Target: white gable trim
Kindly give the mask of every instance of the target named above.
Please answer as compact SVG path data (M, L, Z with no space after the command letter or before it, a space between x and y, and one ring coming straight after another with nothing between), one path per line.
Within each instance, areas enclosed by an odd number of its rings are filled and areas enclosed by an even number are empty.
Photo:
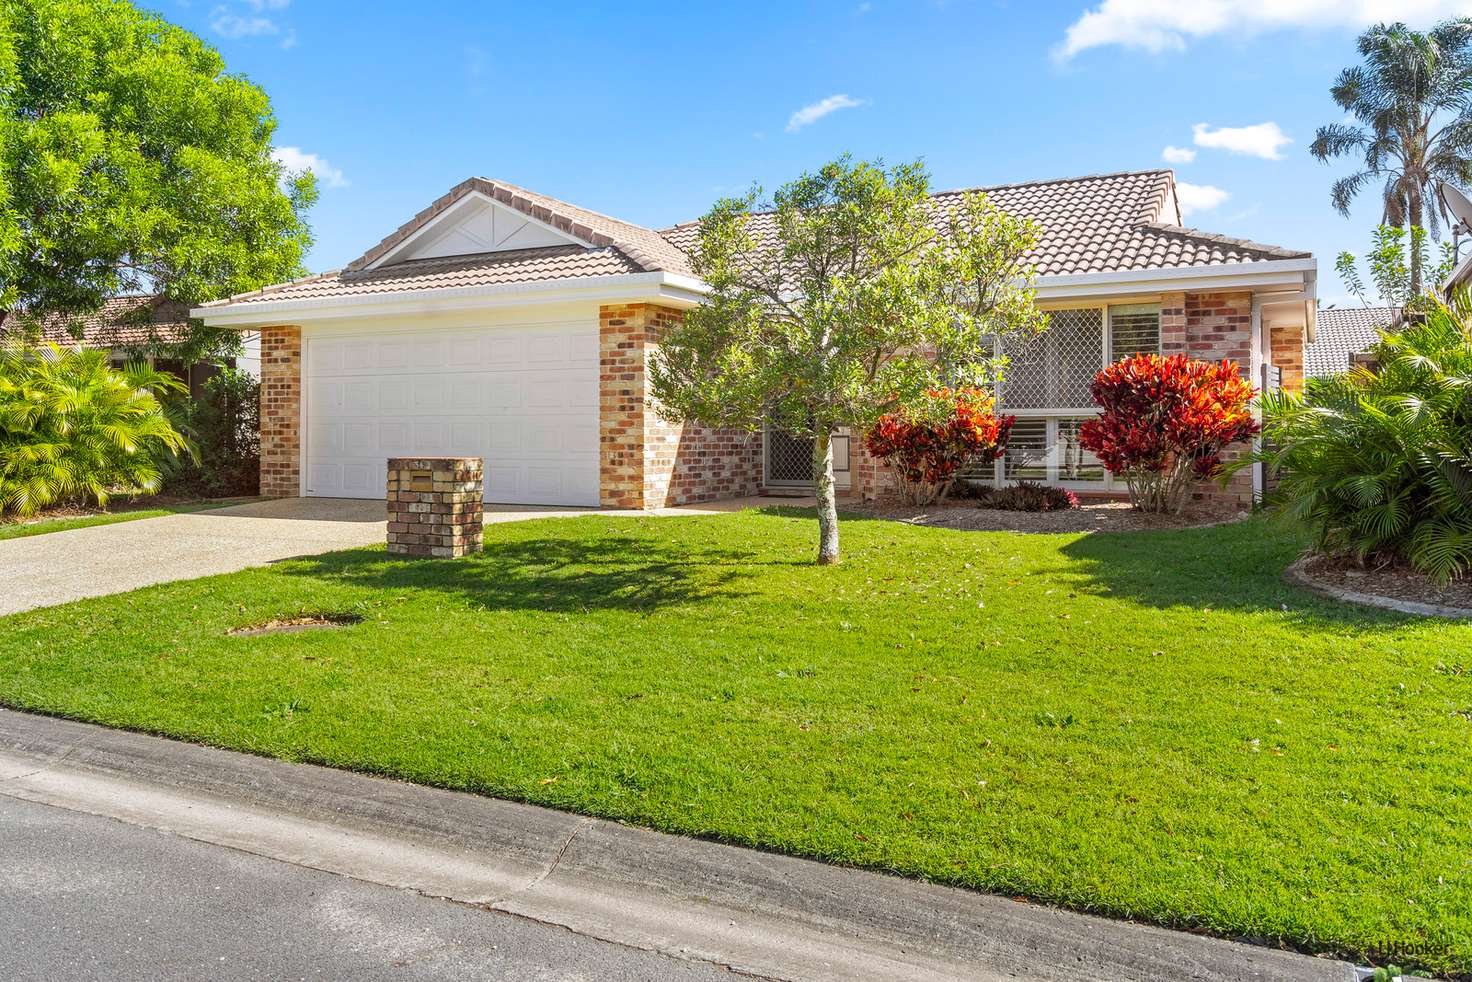
M416 255L423 247L437 238L444 237L464 223L468 207L476 204L514 216L524 224L553 238L560 244L580 245L586 248L598 248L595 244L566 232L476 190L471 190L440 214L435 216L380 257L363 268L374 269ZM501 245L489 243L477 252L489 252L548 245L545 241L524 246L515 244L505 245L518 233L512 233ZM464 233L473 238L479 238L469 233ZM445 253L442 255L454 255L459 253Z

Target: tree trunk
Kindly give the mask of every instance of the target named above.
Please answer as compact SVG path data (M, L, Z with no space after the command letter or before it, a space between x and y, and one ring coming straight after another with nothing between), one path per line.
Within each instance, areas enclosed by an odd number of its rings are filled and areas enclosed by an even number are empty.
M1421 257L1414 241L1415 230L1424 228L1423 222L1424 214L1421 186L1413 183L1408 193L1408 220L1411 230L1410 234L1412 239L1408 246L1410 263L1410 292L1413 298L1419 298L1422 291L1422 267Z
M821 565L837 564L840 559L838 521L836 510L836 496L833 469L831 430L823 429L816 434L813 443L813 472L819 524L820 540L817 562Z

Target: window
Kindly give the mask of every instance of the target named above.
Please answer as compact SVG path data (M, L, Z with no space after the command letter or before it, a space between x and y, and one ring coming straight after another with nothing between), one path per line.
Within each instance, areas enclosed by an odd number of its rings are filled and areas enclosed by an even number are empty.
M1139 304L1135 305L1117 305L1109 307L1110 341L1110 362L1138 354L1160 354L1160 306L1156 304Z
M1047 328L1035 337L1005 342L1004 353L1009 357L1001 388L1001 401L1008 412L1025 409L1062 408L1084 408L1092 404L1089 388L1095 375L1103 365L1103 308L1094 307L1049 312Z
M1106 305L1051 311L1047 329L1034 338L1007 341L1002 348L1010 360L998 389L1000 412L1018 416L1002 461L968 469L963 476L973 480L1004 483L1028 481L1080 486L1080 490L1110 488L1110 480L1099 459L1078 444L1079 426L1093 415L1091 385L1096 373L1108 363L1137 353L1158 354L1161 348L1159 303Z

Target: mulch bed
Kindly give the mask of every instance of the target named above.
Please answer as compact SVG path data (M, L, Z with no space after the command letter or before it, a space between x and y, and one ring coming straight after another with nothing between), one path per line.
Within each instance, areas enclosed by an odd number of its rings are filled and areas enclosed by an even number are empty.
M309 630L330 629L344 627L359 623L363 620L359 615L347 613L333 613L329 614L317 614L270 620L262 623L230 629L227 634L238 637L251 637L279 633L292 633Z
M1231 514L1217 509L1201 510L1187 509L1183 515L1158 515L1137 511L1126 502L1115 501L1083 502L1079 508L1049 512L1026 512L981 508L969 501L939 503L925 508L888 502L858 506L849 509L863 516L905 522L910 524L976 531L1003 531L1054 534L1180 529L1204 527L1242 519L1247 513Z
M1361 567L1351 562L1322 556L1313 556L1298 564L1298 569L1315 584L1341 590L1399 601L1472 611L1472 578L1456 579L1443 589L1426 576L1400 564L1369 565Z

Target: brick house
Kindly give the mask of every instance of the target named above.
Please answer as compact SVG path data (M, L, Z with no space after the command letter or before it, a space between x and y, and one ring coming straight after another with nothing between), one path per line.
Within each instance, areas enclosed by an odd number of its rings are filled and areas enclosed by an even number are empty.
M753 433L665 423L649 405L646 366L664 330L701 301L704 285L691 274L686 252L697 236L694 222L657 232L500 182L474 178L460 184L345 268L204 305L191 313L208 323L261 333L263 494L381 497L387 457L464 454L486 458L486 498L495 502L648 509L806 486L811 478L805 445L779 432ZM1094 412L1087 390L1094 372L1116 357L1142 350L1236 359L1259 385L1300 385L1306 341L1314 331L1316 263L1310 254L1182 228L1172 171L1154 170L985 188L994 205L1039 222L1042 240L1032 254L1040 304L1051 313L1049 330L1007 352L1013 362L1000 395L1005 411L1019 416L1011 447L986 480L1043 480L1101 495L1122 491L1076 441L1078 423ZM862 451L859 435L843 431L834 442L840 491L869 498L884 493L888 475ZM1202 492L1237 506L1251 501L1253 477L1245 471L1228 491L1204 486Z

